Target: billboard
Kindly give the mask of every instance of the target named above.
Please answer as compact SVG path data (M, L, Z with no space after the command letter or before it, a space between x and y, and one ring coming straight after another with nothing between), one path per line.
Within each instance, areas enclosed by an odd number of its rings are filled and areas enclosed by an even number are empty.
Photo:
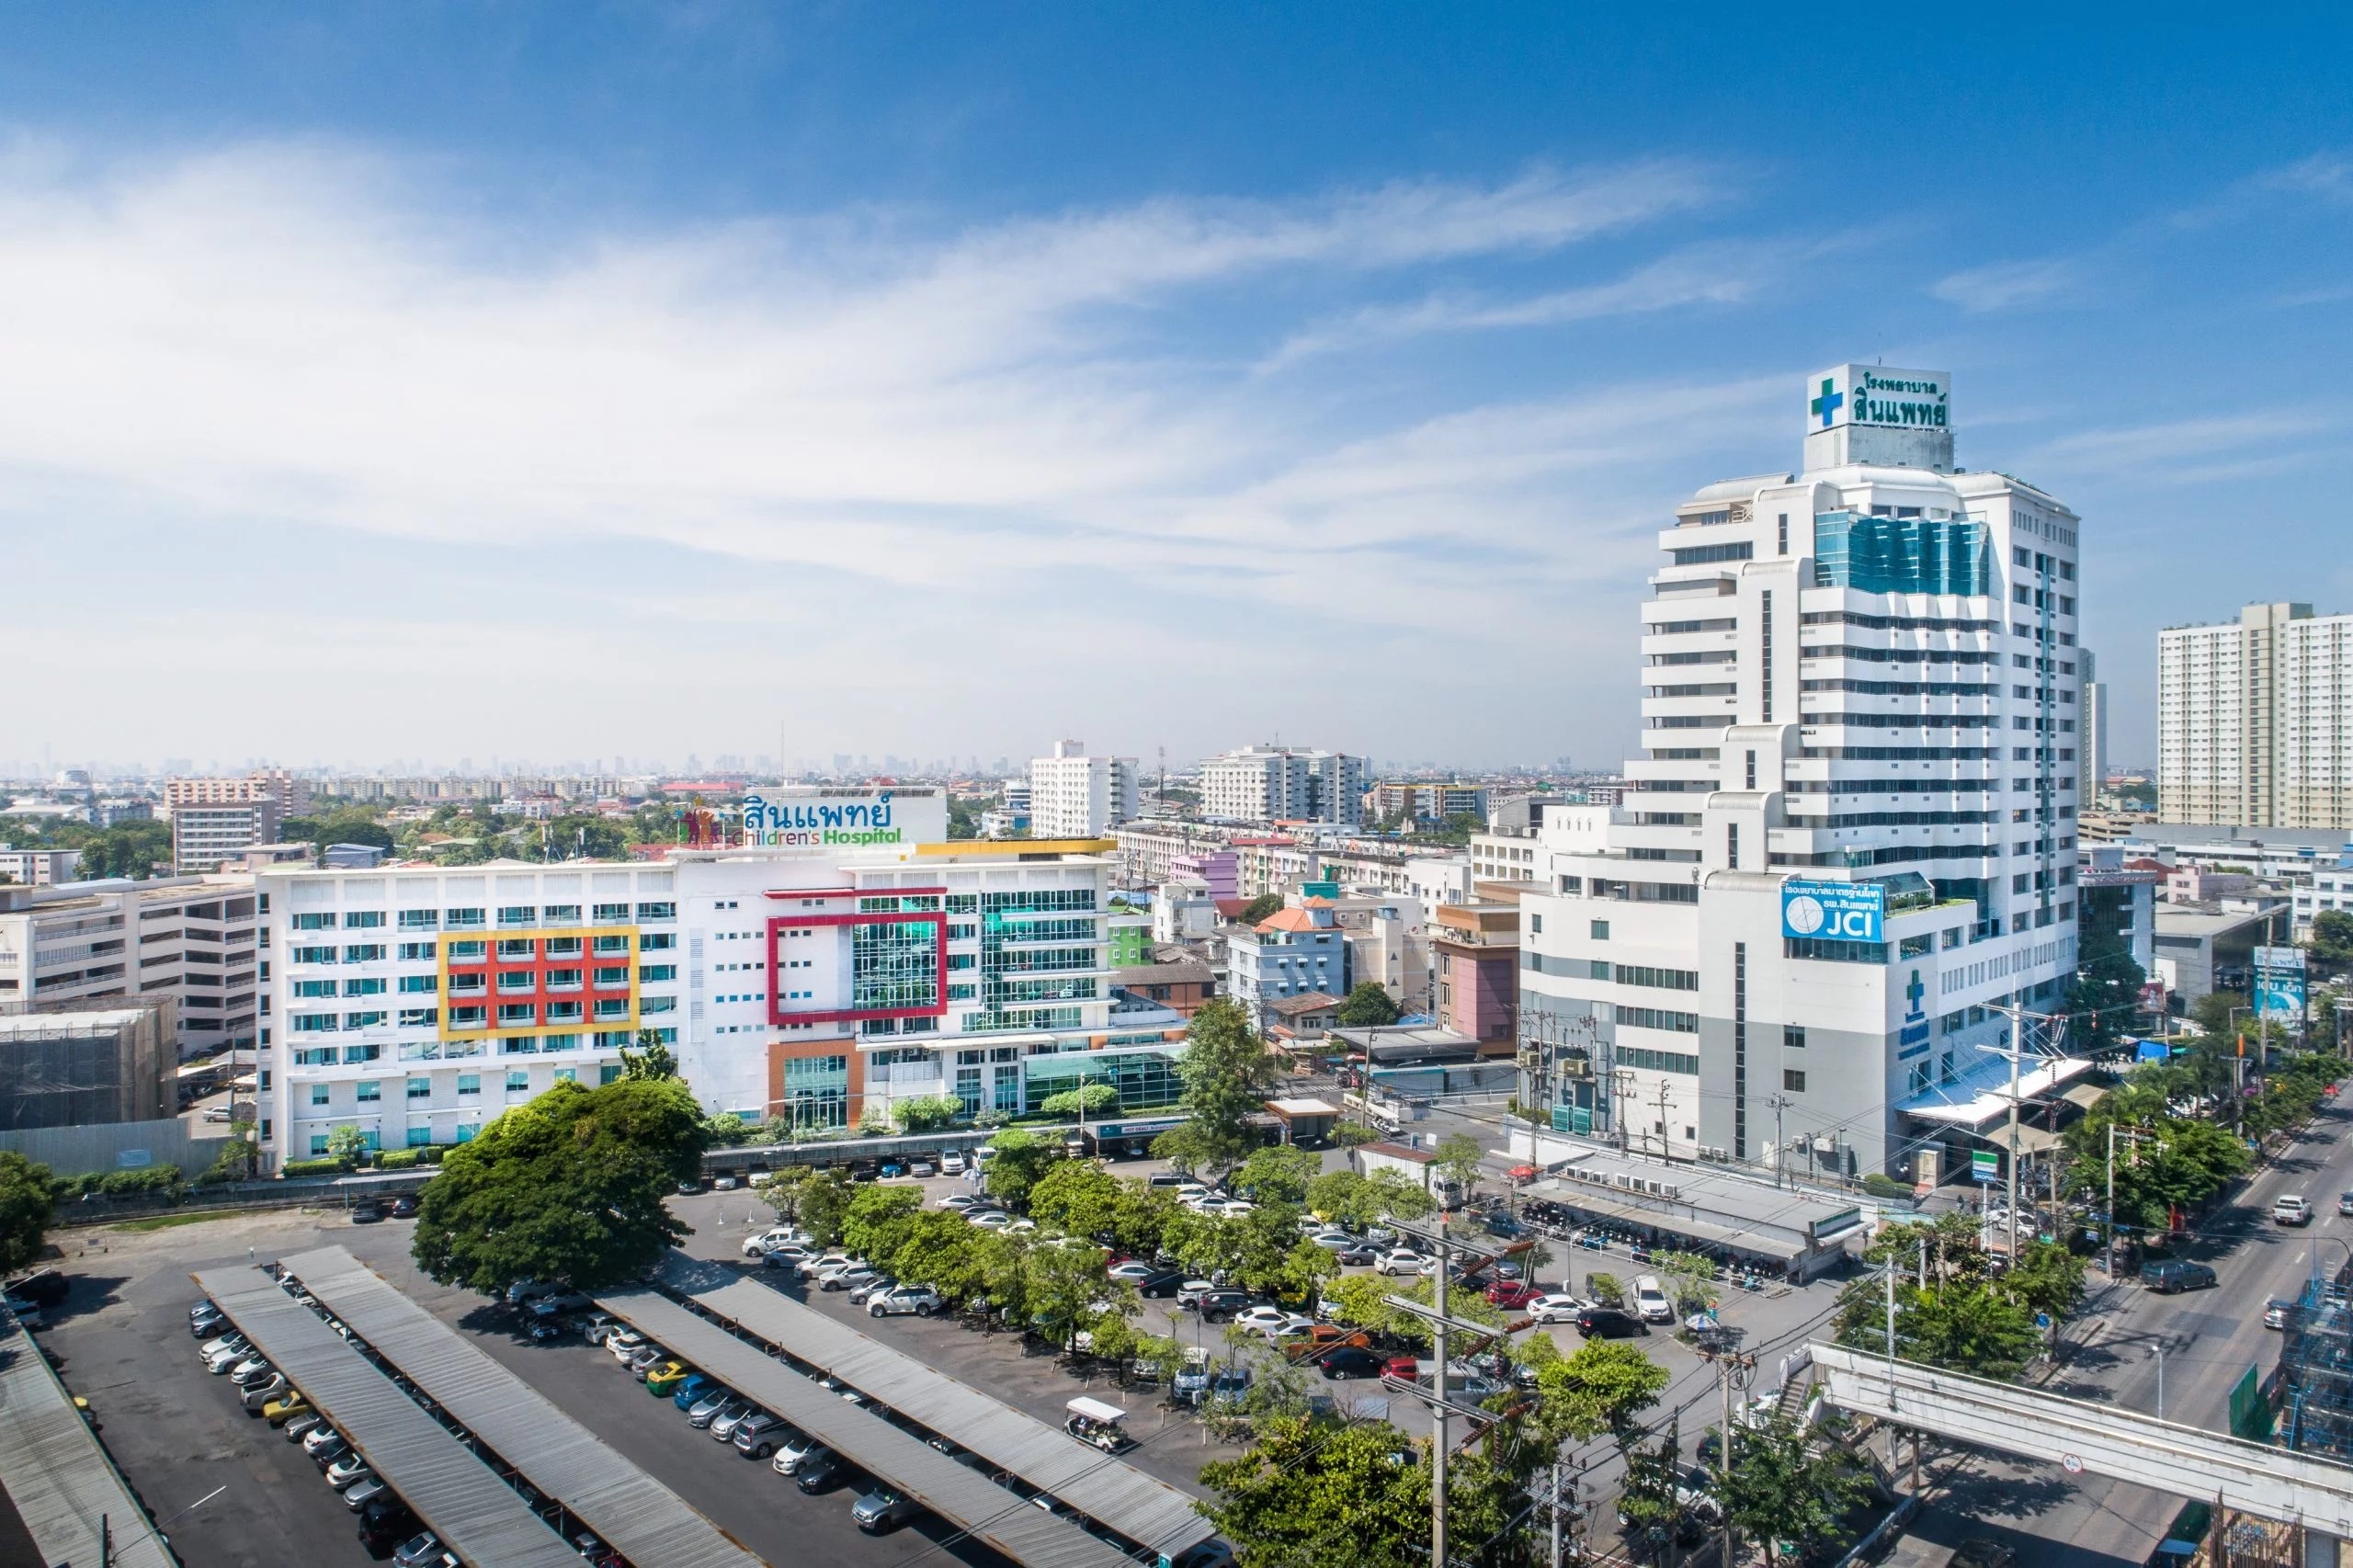
M747 846L807 852L894 855L906 852L918 844L942 842L948 837L945 792L936 788L870 788L780 787L746 794L743 802L744 839Z
M2293 947L2263 946L2254 949L2254 1005L2260 1018L2302 1021L2306 1012L2305 955L2302 949Z
M1850 364L1815 373L1806 381L1806 428L1810 433L1852 426L1949 432L1950 373Z
M1783 937L1875 943L1883 941L1886 892L1884 884L1877 882L1851 883L1790 880L1780 888Z

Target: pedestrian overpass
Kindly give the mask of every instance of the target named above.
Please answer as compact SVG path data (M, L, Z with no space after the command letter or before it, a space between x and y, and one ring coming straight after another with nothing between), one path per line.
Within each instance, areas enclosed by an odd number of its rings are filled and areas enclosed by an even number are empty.
M2070 1474L2089 1473L2302 1528L2308 1533L2307 1562L2334 1563L2336 1544L2353 1539L2353 1469L2291 1451L2168 1422L2131 1411L1816 1342L1808 1348L1813 1364L1824 1373L1829 1402L1839 1408L1982 1448L2058 1464Z

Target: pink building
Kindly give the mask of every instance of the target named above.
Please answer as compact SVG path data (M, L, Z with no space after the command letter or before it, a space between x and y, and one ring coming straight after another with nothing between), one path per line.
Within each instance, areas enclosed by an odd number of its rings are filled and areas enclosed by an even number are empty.
M1202 881L1211 899L1232 899L1239 896L1239 857L1232 849L1178 855L1170 861L1172 877L1193 877Z

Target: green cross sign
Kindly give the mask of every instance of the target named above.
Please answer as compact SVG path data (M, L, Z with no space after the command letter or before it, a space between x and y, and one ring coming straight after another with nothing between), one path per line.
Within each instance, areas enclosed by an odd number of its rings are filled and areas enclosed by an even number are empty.
M1821 383L1821 394L1809 403L1809 412L1819 416L1823 428L1830 428L1836 411L1847 401L1843 395L1834 391L1835 381L1826 377Z

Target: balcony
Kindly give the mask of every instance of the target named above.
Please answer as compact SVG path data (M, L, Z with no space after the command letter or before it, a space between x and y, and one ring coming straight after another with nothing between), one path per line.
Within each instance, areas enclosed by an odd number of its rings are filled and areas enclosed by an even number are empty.
M599 990L626 988L630 983L630 971L624 966L598 966L594 972L594 985Z
M497 990L502 994L532 994L538 990L540 979L538 971L504 971L498 975Z
M631 937L619 936L599 936L594 938L593 950L597 956L628 956L631 949ZM576 944L577 938L568 939Z
M577 937L557 937L546 939L543 944L544 954L550 959L576 959L582 955L583 946L582 939ZM600 943L607 939L599 938Z
M501 1028L531 1027L537 1024L539 1008L536 1003L521 1004L502 1004L497 1010L497 1021Z
M559 1001L548 1003L545 1007L545 1021L550 1024L579 1023L582 1018L582 1004L577 1001Z
M486 995L487 990L485 977L479 975L453 976L449 980L448 994L450 997L470 996L479 997Z
M607 999L599 998L595 1003L594 1017L598 1021L616 1021L624 1020L629 1017L630 1005L627 999Z
M583 974L579 969L550 970L544 975L545 990L550 993L563 993L576 992L582 989Z

